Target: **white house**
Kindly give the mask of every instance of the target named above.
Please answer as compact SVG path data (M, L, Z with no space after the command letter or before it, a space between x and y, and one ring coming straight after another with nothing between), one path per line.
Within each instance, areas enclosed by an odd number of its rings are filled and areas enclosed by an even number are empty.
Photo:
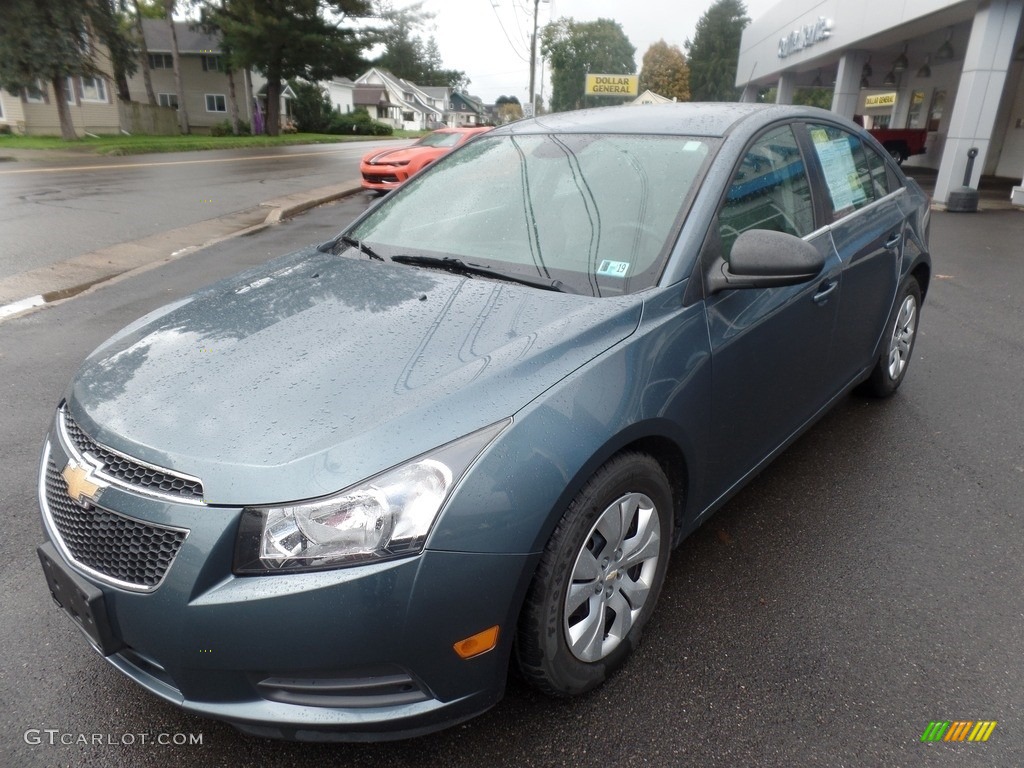
M445 105L416 85L395 76L386 70L374 67L355 80L354 101L356 107L366 108L372 117L400 129L411 130L424 130L443 123Z

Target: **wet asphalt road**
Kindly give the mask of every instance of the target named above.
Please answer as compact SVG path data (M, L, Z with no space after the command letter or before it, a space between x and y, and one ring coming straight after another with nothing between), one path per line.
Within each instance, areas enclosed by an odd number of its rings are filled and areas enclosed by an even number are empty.
M376 140L347 143L113 157L91 156L43 162L0 163L0 278L54 263L95 250L253 207L276 197L359 179L359 160L371 147L396 146L409 142Z
M1024 762L1024 401L1024 217L1018 212L934 215L932 235L936 275L925 304L913 365L898 396L884 403L849 397L674 553L662 599L638 653L608 685L588 697L568 702L547 700L512 679L506 699L488 714L457 728L409 742L378 745L303 745L255 740L221 724L186 715L142 691L99 658L49 600L34 551L40 537L34 490L40 443L63 388L82 358L105 337L146 311L226 274L304 244L325 240L364 204L361 197L314 211L252 237L237 239L137 276L121 279L62 304L0 325L0 456L8 474L0 490L6 533L0 544L0 766L154 766L556 766L1021 766ZM999 724L985 744L921 744L920 735L931 720L996 720ZM203 744L168 746L151 743L159 737L201 739Z

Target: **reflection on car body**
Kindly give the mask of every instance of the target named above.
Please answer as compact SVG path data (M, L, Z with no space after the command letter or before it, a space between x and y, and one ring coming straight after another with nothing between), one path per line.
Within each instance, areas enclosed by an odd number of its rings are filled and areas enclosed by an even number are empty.
M655 607L672 550L792 441L856 387L878 397L894 394L907 373L930 275L928 199L861 128L821 109L756 105L667 104L551 115L498 128L456 149L374 206L332 240L215 284L128 326L88 356L58 405L40 465L39 496L46 540L38 551L49 590L109 663L163 699L258 735L305 740L402 738L427 733L479 714L500 701L510 665L543 692L565 697L595 689L628 658Z

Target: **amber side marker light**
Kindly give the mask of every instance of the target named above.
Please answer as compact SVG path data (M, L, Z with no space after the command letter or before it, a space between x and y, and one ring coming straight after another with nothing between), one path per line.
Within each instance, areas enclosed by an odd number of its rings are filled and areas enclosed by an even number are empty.
M453 647L458 656L464 659L469 659L492 650L496 647L499 634L499 626L496 625L455 643Z

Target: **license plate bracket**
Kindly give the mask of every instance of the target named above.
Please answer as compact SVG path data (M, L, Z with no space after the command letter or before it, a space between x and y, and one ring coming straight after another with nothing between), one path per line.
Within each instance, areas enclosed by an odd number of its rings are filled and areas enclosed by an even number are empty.
M112 629L102 591L76 574L67 567L57 553L52 543L48 542L36 548L51 596L102 655L107 656L119 650L124 645L115 635Z

